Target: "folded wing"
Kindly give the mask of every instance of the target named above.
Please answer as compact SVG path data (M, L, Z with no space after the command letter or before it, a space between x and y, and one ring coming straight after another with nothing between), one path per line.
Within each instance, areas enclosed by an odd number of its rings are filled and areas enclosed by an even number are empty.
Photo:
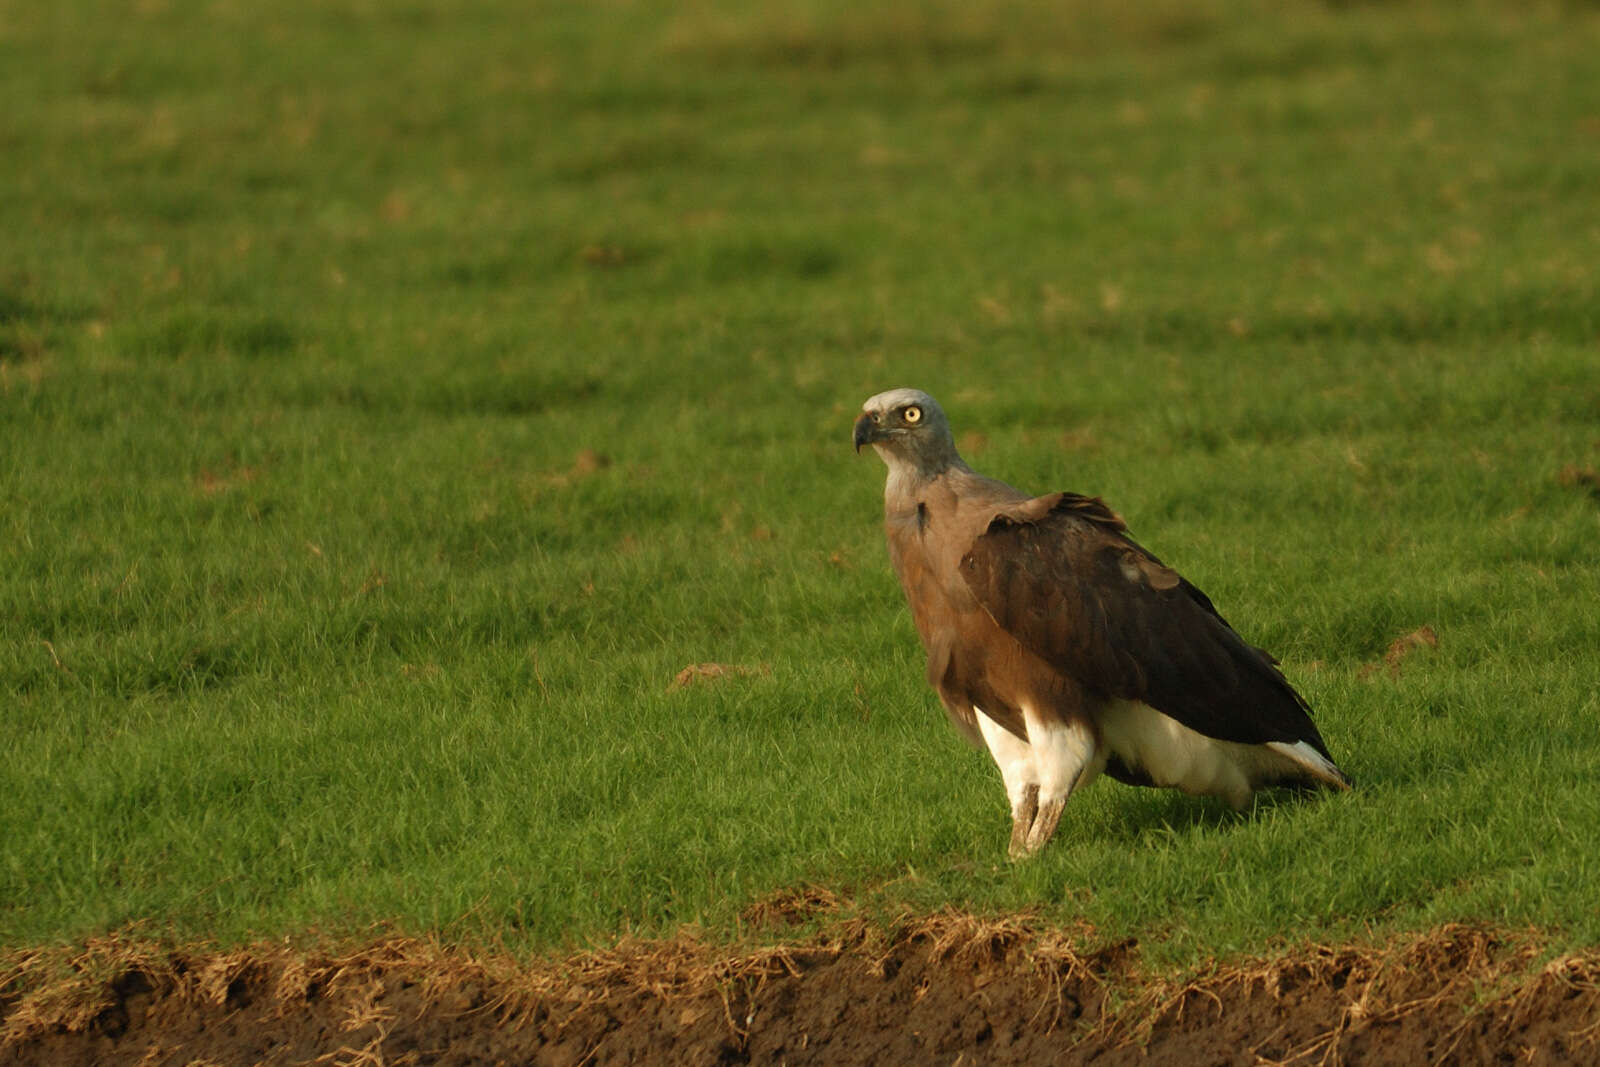
M1105 696L1141 701L1207 737L1249 744L1304 742L1332 761L1305 703L1266 653L1244 642L1200 591L1129 538L1124 524L1100 499L1062 493L1031 499L998 512L961 560L961 575L984 609L1025 648L1086 687Z

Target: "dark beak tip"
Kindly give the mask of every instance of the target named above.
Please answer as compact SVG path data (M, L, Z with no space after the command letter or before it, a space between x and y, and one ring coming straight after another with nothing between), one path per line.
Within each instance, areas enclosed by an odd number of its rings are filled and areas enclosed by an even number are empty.
M871 426L869 417L864 414L856 420L853 429L853 440L854 450L858 453L863 445L871 441Z

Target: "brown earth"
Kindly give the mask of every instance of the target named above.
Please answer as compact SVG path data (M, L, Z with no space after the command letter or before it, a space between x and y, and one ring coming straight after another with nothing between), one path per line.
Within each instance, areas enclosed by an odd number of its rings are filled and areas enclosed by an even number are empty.
M826 916L819 932L799 937L787 924L814 922L828 899L804 894L753 911L751 937L767 936L769 947L732 949L685 935L671 941L638 942L531 965L416 940L390 939L355 952L315 954L272 945L221 953L109 937L73 952L16 953L0 969L0 1064L510 1064L575 1065L626 1063L948 1064L1075 1063L1117 1064L1590 1063L1600 1061L1600 952L1541 961L1536 937L1460 925L1368 947L1303 946L1280 957L1214 966L1176 979L1147 973L1132 942L1081 951L1072 935L1018 918L995 920L952 914L903 921L891 927Z

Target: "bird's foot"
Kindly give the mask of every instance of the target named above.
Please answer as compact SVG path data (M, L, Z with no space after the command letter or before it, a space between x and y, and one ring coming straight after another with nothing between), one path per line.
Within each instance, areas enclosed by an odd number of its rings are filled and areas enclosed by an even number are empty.
M1024 787L1023 794L1013 809L1013 826L1008 849L1009 857L1014 860L1022 858L1028 854L1027 840L1038 811L1038 784L1029 784Z

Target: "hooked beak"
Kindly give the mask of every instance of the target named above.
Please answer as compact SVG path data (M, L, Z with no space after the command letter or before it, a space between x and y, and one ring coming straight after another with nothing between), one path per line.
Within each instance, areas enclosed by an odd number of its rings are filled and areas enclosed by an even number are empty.
M871 443L881 438L878 428L870 414L863 413L854 421L853 438L854 449L858 454L862 445Z

